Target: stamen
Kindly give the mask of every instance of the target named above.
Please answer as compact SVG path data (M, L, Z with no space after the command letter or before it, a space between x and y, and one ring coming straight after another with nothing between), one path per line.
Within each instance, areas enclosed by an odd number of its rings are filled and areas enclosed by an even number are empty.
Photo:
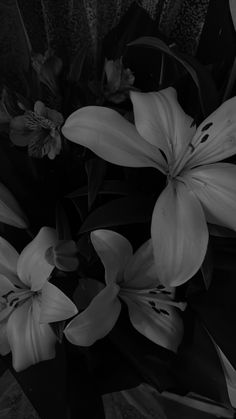
M207 130L214 124L211 122L207 123L201 130L202 132Z

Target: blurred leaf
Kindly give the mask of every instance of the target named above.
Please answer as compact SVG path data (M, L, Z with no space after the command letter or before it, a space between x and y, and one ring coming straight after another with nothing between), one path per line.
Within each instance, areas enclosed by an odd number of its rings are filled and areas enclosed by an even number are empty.
M99 157L95 157L95 158L90 159L85 162L85 168L87 173L88 179L88 206L89 210L90 210L96 198L104 179L106 173L107 167L107 162Z
M56 228L59 241L60 240L70 240L72 236L68 218L64 208L62 204L59 201L56 206Z
M75 55L74 59L72 61L69 72L68 76L68 80L75 83L78 83L81 76L81 75L85 61L87 55L88 47L87 45L84 45L80 48L79 48Z
M142 37L128 44L128 46L142 46L155 49L165 53L184 66L184 67L191 76L196 85L198 89L201 106L203 114L206 117L217 108L219 104L219 100L217 91L212 78L206 68L199 63L195 58L178 51L174 46L170 47L161 40L157 38L153 37Z
M231 97L233 89L235 85L236 79L236 58L235 58L232 65L231 70L229 74L228 80L224 91L222 102L226 101L227 100ZM236 6L236 2L235 5ZM236 11L236 7L235 8Z
M1 70L5 75L7 77L14 74L28 70L30 63L31 44L27 32L17 0L5 0L0 2L0 13L1 29L0 38L1 60Z
M156 198L139 194L114 200L98 208L91 213L87 218L84 223L81 227L79 233L84 233L95 229L102 228L106 228L114 226L126 225L138 223L145 223L150 221L152 214L153 208L156 202Z

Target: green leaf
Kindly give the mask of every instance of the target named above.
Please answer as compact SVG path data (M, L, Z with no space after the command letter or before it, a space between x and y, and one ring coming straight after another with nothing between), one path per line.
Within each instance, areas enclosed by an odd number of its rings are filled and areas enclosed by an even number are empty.
M139 194L114 200L100 207L95 210L87 217L85 221L81 227L79 232L80 234L100 228L105 228L114 226L134 224L137 223L145 223L150 221L152 214L153 208L156 202L156 198Z
M105 180L102 185L99 191L99 194L109 195L128 195L134 192L134 187L126 182L124 182L117 180ZM88 194L88 187L84 186L70 193L65 197L70 198L76 198L80 197L85 196Z
M89 210L90 210L96 198L104 179L106 173L107 167L107 162L99 157L95 157L86 161L85 165L86 173L87 171L88 183L88 206Z
M191 76L198 89L200 102L202 110L204 117L208 116L211 113L217 108L219 104L219 100L217 91L214 82L206 68L199 63L195 58L178 51L174 46L170 47L161 40L157 38L153 37L142 37L128 44L128 46L142 46L155 49L164 53L171 57L182 65L185 69Z

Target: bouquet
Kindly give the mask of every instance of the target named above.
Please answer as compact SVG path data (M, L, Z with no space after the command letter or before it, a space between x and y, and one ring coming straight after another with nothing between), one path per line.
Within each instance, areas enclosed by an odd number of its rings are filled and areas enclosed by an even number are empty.
M79 411L79 399L89 392L96 405L97 417L102 417L101 395L145 384L160 394L160 402L164 407L170 393L185 400L191 395L211 406L217 406L232 417L236 403L235 345L233 340L234 320L236 209L236 105L234 81L235 68L222 80L218 81L214 72L161 36L136 36L127 29L127 36L121 36L120 29L111 33L118 43L105 39L95 68L88 58L86 48L80 49L70 62L65 62L50 48L43 54L33 51L28 37L29 66L12 84L5 76L2 81L0 108L1 148L0 194L0 353L27 393L29 386L49 368L52 372L50 383L57 381L55 389L63 387L63 401L72 412ZM78 385L76 371L83 377Z

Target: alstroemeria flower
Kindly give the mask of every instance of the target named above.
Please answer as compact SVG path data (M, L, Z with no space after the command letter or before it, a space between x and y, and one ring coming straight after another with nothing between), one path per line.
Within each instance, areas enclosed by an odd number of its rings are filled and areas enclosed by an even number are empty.
M104 70L106 75L107 82L104 87L104 96L110 101L115 103L119 103L125 100L128 96L129 91L132 87L134 83L135 78L133 74L129 68L124 68L122 60L122 57L116 60L105 60Z
M134 111L135 127L114 110L101 107L85 107L73 113L67 120L61 132L70 140L85 146L109 162L124 166L137 167L153 167L167 175L167 186L157 200L152 217L151 234L158 277L163 284L175 286L182 284L192 277L200 267L205 257L208 241L207 221L236 229L236 165L217 162L236 153L236 98L232 98L223 104L196 128L193 124L192 118L185 114L178 102L175 90L170 88L154 93L130 92Z
M56 337L48 323L55 322L67 319L73 316L77 313L77 308L71 300L48 280L53 268L46 260L44 256L47 248L53 245L57 242L56 230L50 228L44 227L39 232L37 236L24 249L19 256L17 252L6 240L0 237L0 352L3 356L11 351L12 355L13 366L16 371L20 371L32 365L41 361L50 359L55 357L55 351Z
M63 64L61 59L55 55L53 51L49 49L45 53L44 55L40 54L32 54L32 66L36 72L41 83L42 83L48 87L55 96L58 90L57 78L61 72Z
M28 146L28 151L30 156L38 158L43 158L46 154L50 159L54 159L60 152L61 148L61 142L60 127L63 122L63 116L58 112L45 106L42 101L37 101L34 106L34 111L27 110L23 115L14 117L10 123L10 139L15 145L22 146Z
M159 281L156 273L151 240L143 244L134 254L130 242L123 236L115 232L107 230L98 230L91 233L92 243L105 268L105 288L96 295L86 309L75 317L66 327L64 333L70 342L77 345L88 346L108 334L115 324L119 316L121 308L120 298L127 304L131 323L139 332L157 344L175 352L181 341L183 333L183 324L178 309L185 309L186 304L174 301L175 289L164 287Z

